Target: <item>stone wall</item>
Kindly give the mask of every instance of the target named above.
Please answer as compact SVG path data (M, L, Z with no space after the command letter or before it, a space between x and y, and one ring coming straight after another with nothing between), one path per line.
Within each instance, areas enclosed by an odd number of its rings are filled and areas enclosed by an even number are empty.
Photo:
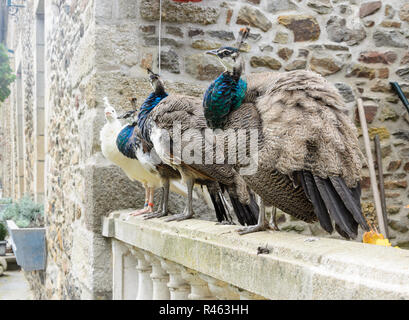
M107 96L119 111L131 109L130 99L136 97L140 104L151 89L146 79L146 66L158 70L159 0L52 0L44 2L45 36L45 207L48 253L46 271L28 274L37 298L58 299L111 298L110 244L101 236L101 218L113 210L141 206L143 200L141 186L130 182L122 172L104 159L100 151L99 132L104 122L102 97ZM246 72L279 71L310 69L322 74L339 89L351 111L351 117L356 118L356 97L363 97L371 137L377 132L381 138L392 244L409 247L408 210L403 207L408 204L409 138L409 119L401 103L389 87L388 81L398 81L409 95L408 7L404 0L391 0L386 4L379 1L305 0L301 1L237 0L226 1L208 0L192 3L180 3L170 0L162 0L161 57L161 72L169 92L201 96L211 80L222 71L220 64L203 51L224 45L234 45L240 27L250 24L251 34L243 54L246 59ZM18 20L9 20L7 46L15 51L12 62L16 71L20 60L22 73L25 139L24 176L26 192L35 193L33 166L36 160L32 149L36 138L32 116L35 110L36 71L34 67L35 27L36 14L43 1L29 0L18 15ZM17 130L17 82L14 82L12 95L2 106L2 133L11 137L2 147L2 155L7 154L2 163L4 196L20 197L17 149L18 145ZM307 225L280 213L279 220L282 230L307 234L324 235L317 225ZM362 199L369 216L374 215L367 169L364 170Z

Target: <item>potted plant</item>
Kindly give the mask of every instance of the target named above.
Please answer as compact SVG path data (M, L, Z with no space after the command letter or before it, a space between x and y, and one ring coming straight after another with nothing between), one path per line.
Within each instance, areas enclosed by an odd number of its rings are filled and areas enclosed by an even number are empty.
M17 264L21 266L26 271L43 270L45 267L45 259L46 255L45 248L45 239L44 214L43 205L33 202L30 197L26 195L18 201L11 204L0 214L0 221L6 221L8 230L10 235L10 240L13 251L16 257Z

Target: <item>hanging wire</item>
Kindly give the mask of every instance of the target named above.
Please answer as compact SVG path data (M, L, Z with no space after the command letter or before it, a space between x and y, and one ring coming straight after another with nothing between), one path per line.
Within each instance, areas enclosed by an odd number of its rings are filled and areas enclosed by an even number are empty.
M159 72L159 76L161 73L161 31L162 13L162 0L159 0L159 24L158 41L158 60L159 66L158 68Z

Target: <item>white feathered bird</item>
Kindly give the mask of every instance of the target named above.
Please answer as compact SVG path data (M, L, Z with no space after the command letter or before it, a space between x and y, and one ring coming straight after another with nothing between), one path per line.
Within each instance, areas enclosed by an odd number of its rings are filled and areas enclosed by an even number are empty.
M145 205L143 209L131 213L131 215L139 215L153 212L153 200L154 190L159 187L164 187L164 192L159 210L156 214L152 214L151 217L157 217L167 214L168 189L183 196L187 196L187 191L184 185L177 181L180 177L179 173L175 170L168 166L163 164L157 164L157 158L151 159L155 157L154 152L143 152L144 144L138 133L133 131L139 129L134 125L122 125L119 120L116 111L110 104L107 97L104 97L106 123L100 132L101 149L104 156L116 165L120 167L131 180L141 182L145 188Z

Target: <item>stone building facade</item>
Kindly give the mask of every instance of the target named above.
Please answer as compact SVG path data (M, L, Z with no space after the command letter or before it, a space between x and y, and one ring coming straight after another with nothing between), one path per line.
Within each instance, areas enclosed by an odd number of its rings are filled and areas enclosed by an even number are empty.
M1 169L3 195L18 199L25 193L31 194L38 201L44 201L47 232L47 270L27 274L38 299L109 299L111 295L110 243L101 236L101 218L116 209L142 206L143 200L141 186L130 182L120 170L109 163L100 153L99 132L105 121L103 111L103 97L107 96L119 111L132 109L130 99L136 97L140 104L150 91L145 68L150 67L157 71L159 34L161 38L161 72L169 92L201 96L209 82L223 70L217 60L204 54L205 50L217 48L223 44L234 45L240 26L250 25L251 33L243 54L246 58L246 72L276 71L281 72L298 69L311 69L323 75L338 88L350 109L350 115L360 127L356 115L356 98L363 98L370 136L380 134L382 150L388 215L392 243L409 248L408 176L409 170L409 117L402 104L390 88L389 81L398 81L409 97L409 6L405 0L377 1L341 0L207 0L191 3L162 0L162 25L159 31L159 0L14 0L12 3L26 5L14 16L8 16L5 45L15 53L9 55L17 78L12 87L12 94L1 107L2 158ZM300 233L323 235L315 224L310 226L281 214L279 220L281 229ZM365 168L362 179L364 208L369 214L374 213L368 173Z

